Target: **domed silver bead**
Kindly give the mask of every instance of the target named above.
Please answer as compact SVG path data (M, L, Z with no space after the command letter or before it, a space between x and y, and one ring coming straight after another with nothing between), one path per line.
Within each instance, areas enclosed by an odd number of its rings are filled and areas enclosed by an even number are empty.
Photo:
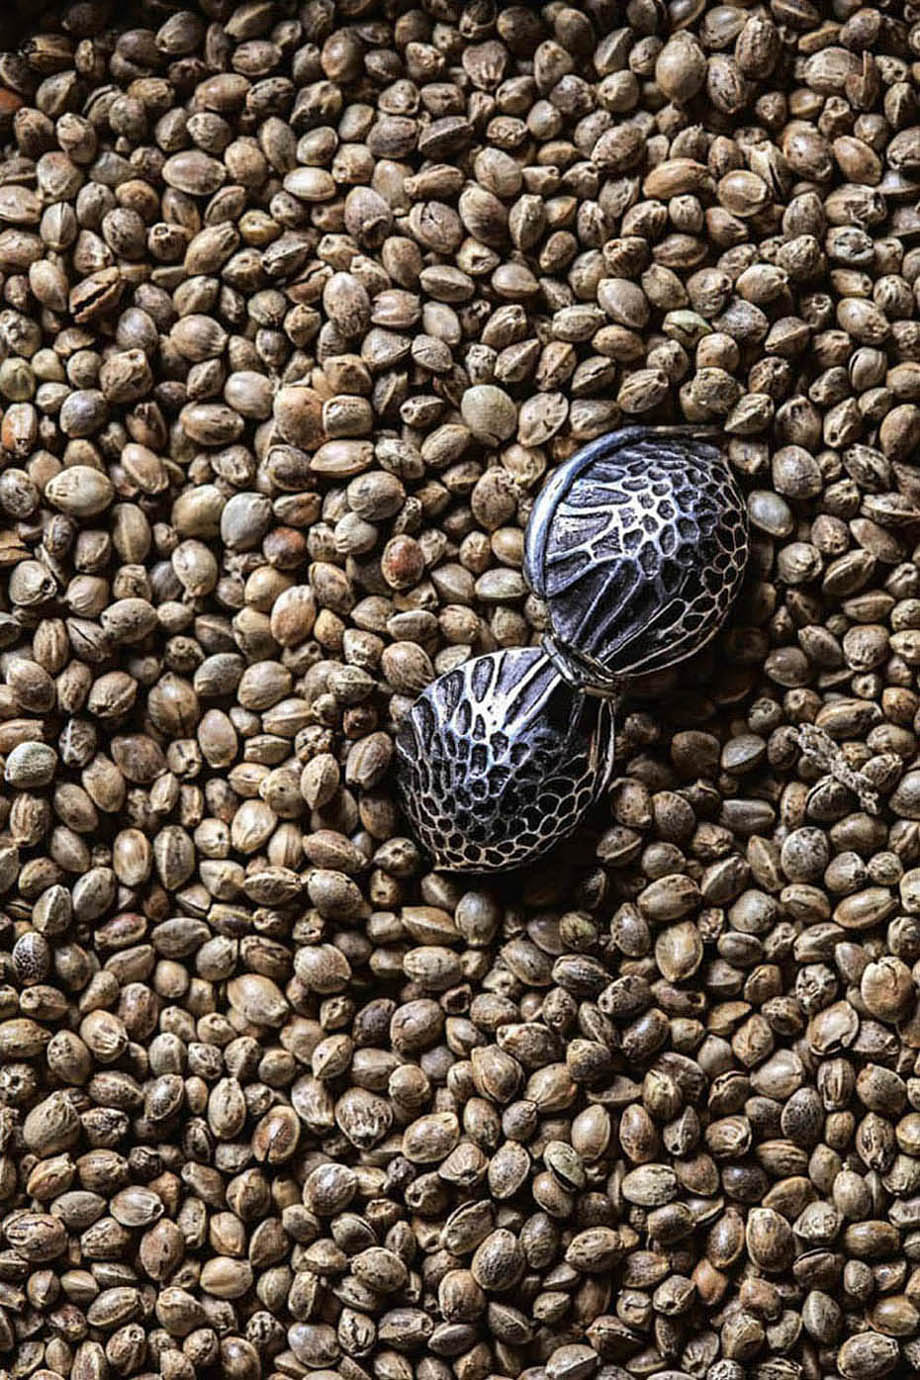
M668 668L699 651L719 630L740 588L749 549L745 502L717 448L688 429L632 427L610 434L588 445L555 471L536 499L526 533L524 573L529 586L546 604L549 623L546 648L573 682L593 692L615 691L625 679Z
M412 708L397 737L398 782L404 807L418 838L441 868L485 872L518 866L546 851L571 832L608 782L613 762L613 717L609 703L591 700L571 688L540 648L524 647L478 656L434 680Z

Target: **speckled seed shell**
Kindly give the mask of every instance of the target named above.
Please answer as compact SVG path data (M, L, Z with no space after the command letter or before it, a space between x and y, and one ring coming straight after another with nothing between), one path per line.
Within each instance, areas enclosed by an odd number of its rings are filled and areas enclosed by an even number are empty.
M441 868L487 872L519 866L549 849L574 829L607 781L613 760L612 719L607 705L594 706L567 685L544 654L537 648L515 648L480 656L440 676L415 703L397 739L398 780L404 808L418 836Z
M619 679L665 669L695 653L710 640L724 620L742 583L748 548L745 504L717 448L683 428L635 428L614 432L585 447L552 475L535 502L527 532L524 573L530 586L548 605L550 646L561 667L588 688L602 689Z

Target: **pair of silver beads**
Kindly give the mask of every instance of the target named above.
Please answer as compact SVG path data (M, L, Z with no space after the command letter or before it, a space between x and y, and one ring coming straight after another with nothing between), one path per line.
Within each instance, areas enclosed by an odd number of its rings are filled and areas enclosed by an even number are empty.
M614 760L614 707L631 679L671 667L701 649L716 634L741 586L749 548L745 504L718 449L690 429L631 427L591 442L553 473L534 504L525 539L524 575L529 588L546 603L547 629L541 647L512 648L475 657L435 679L414 705L397 735L397 781L403 807L419 839L440 869L485 872L522 866L570 834L610 781Z

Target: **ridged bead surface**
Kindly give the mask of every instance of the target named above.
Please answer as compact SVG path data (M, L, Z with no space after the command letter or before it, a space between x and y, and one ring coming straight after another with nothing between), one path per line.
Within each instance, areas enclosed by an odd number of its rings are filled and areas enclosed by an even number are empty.
M511 648L477 657L437 678L411 709L397 739L398 779L404 807L416 833L440 867L460 870L491 871L517 866L544 852L573 830L609 778L613 749L612 715L608 704L589 700L569 687L540 648Z
M547 605L551 643L587 686L598 688L617 680L662 670L695 653L710 640L724 620L741 585L749 548L745 503L716 447L686 432L631 428L604 437L583 449L552 475L535 502L526 537L525 578Z

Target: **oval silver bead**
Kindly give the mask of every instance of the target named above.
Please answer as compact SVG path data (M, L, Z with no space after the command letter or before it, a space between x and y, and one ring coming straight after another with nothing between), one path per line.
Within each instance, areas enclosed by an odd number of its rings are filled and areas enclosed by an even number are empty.
M418 837L440 868L485 872L520 866L548 850L573 830L608 781L613 763L613 725L611 705L590 700L568 685L541 649L524 646L478 656L442 675L428 687L410 711L396 739L397 781L404 808Z
M555 471L536 499L526 535L524 573L530 588L546 602L549 625L547 647L565 674L589 691L610 692L624 679L666 669L699 651L719 630L740 588L748 556L748 529L745 503L719 450L691 428L630 427L593 441Z

